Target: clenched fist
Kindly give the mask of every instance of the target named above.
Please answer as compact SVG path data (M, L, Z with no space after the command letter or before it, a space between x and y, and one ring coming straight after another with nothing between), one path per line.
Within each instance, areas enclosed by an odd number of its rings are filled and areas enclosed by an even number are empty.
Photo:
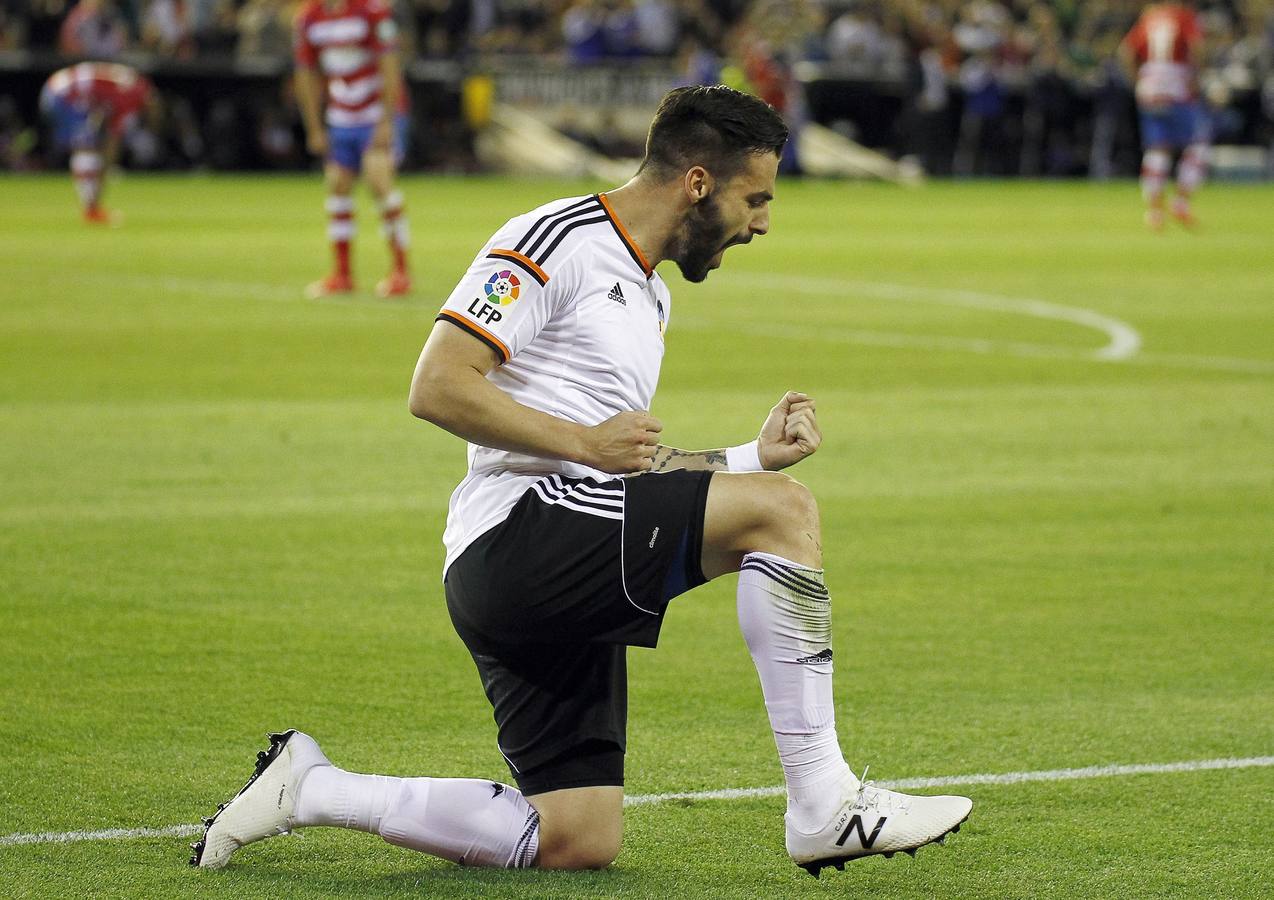
M611 474L625 474L647 471L651 468L662 424L646 411L622 412L586 430L584 464Z
M821 442L822 437L816 417L814 400L801 392L789 391L771 411L762 428L758 440L758 450L761 463L766 470L775 471L788 467L816 452Z

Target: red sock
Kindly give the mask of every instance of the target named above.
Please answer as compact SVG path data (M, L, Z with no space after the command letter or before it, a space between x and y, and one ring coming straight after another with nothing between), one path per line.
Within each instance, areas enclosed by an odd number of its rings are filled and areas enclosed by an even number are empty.
M350 255L350 242L347 240L338 240L333 242L333 248L336 270L336 274L347 278L351 276Z

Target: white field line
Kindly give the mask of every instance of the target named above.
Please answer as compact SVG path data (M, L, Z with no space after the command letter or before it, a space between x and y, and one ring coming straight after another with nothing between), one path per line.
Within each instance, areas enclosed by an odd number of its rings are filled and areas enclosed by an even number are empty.
M1142 775L1274 767L1274 755L1242 758L1226 758L1157 764L1135 764L1092 766L1080 768L924 777L877 782L877 786L892 789L920 789L983 785L1011 785L1032 782L1048 782ZM157 828L112 829L97 831L22 833L0 835L0 847L21 845L165 837L183 837L196 835L203 830L200 825L175 825ZM634 795L625 798L624 806L642 806L674 801L698 801L731 800L783 796L784 786L754 788L735 788L711 791Z
M163 837L182 837L196 835L202 831L202 825L176 825L156 828L111 829L96 831L82 831L35 833L19 833L0 836L0 847L18 845L56 843L74 843L78 842Z
M758 287L770 288L778 297L791 291L822 294L834 291L898 302L923 303L980 309L1071 323L1103 333L1107 342L1096 350L1053 344L861 330L830 329L824 326L812 327L718 323L711 327L719 330L730 329L745 333L904 349L919 348L1014 356L1147 364L1189 369L1203 369L1259 374L1274 374L1274 361L1239 357L1143 352L1141 335L1130 324L1087 308L980 292L866 281L845 281L815 276L788 277L757 273L731 273L730 278Z
M1069 323L1099 331L1107 337L1107 343L1098 349L1084 352L1092 358L1103 360L1126 360L1137 354L1142 342L1140 334L1128 323L1083 307L1075 307L1029 298L1017 298L976 291L944 289L869 281L850 281L812 276L785 276L745 273L736 273L730 278L759 286L767 286L778 292L792 291L823 294L830 290L845 294L856 294L898 302L925 303L987 310Z
M1118 359L1099 357L1097 351L1051 344L861 330L831 330L824 328L754 323L711 325L698 320L692 325L682 325L696 330L727 331L759 337L776 337L819 342L904 349L929 349L1026 358L1040 358L1129 365L1160 366L1190 370L1205 370L1274 376L1274 361L1235 357L1144 352L1128 358Z
M1143 774L1164 774L1229 769L1242 769L1274 766L1274 755L1243 758L1228 758L1157 764L1136 764L1093 766L1080 768L984 774L921 777L889 781L873 782L879 787L898 790L937 788L978 785L1010 785L1031 782L1044 782L1116 777ZM786 792L783 786L756 788L741 788L699 792L638 795L625 798L626 807L681 800L724 800L779 796Z

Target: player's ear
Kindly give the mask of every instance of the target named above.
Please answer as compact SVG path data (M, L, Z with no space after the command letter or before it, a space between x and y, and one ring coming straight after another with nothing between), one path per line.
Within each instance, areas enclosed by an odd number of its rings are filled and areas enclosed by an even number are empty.
M685 174L683 181L683 187L688 201L693 205L705 199L712 191L714 184L714 180L711 174L701 166L692 166Z

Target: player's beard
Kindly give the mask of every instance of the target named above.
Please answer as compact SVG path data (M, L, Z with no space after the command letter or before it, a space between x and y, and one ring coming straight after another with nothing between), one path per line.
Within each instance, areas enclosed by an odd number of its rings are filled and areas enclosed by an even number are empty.
M723 226L719 206L710 195L689 209L677 242L677 252L671 255L686 280L693 283L703 282L710 270L713 258L730 243L726 236L726 230Z

